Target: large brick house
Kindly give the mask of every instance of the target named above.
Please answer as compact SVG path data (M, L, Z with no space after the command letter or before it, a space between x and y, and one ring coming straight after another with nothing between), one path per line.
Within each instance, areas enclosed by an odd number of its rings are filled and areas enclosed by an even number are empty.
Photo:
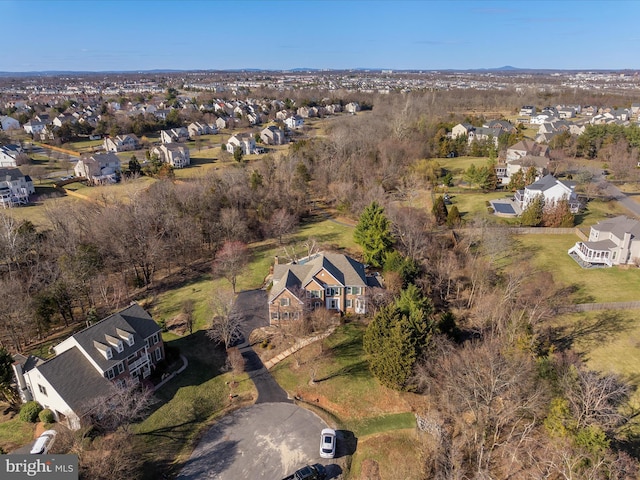
M366 298L368 286L364 265L345 255L333 253L319 253L290 264L279 264L277 257L273 272L273 284L269 295L268 304L271 324L299 318L305 311L320 308L346 313L366 314L367 309Z
M13 368L21 398L25 402L34 400L44 407L51 409L57 421L65 424L73 430L81 427L80 419L87 413L92 400L101 397L107 397L112 393L114 386L123 386L128 380L137 383L149 377L155 367L165 356L160 328L143 308L135 304L107 317L70 337L54 347L55 356L47 361L34 356L15 355Z

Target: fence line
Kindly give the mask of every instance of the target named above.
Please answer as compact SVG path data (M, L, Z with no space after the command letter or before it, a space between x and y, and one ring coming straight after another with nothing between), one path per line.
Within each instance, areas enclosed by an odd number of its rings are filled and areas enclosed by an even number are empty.
M640 301L630 301L628 302L619 302L597 303L588 303L571 305L567 305L559 308L559 313L583 312L607 310L625 310L640 309Z

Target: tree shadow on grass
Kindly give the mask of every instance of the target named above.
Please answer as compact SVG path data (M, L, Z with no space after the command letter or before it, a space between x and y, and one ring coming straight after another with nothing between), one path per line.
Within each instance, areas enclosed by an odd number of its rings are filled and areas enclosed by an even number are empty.
M550 330L549 335L549 341L558 349L562 351L573 348L576 343L583 345L597 345L606 343L615 337L628 331L633 327L634 321L622 312L618 311L602 311L593 318L584 317L568 325L561 326Z
M318 383L338 377L342 376L361 377L369 376L369 369L368 364L363 357L362 340L359 336L355 337L349 337L335 345L331 349L329 354L335 358L339 359L339 363L343 366L321 378L316 379L316 383Z
M187 360L188 364L187 368L158 389L154 396L159 400L152 408L150 414L154 412L172 399L180 388L200 385L220 375L226 362L226 353L224 349L210 340L206 335L206 331L201 330L192 334L166 343L167 347L176 347Z

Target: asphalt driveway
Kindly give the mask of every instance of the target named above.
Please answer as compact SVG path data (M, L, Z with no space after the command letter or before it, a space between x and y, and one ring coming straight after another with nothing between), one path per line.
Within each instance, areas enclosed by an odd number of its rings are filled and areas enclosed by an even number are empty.
M256 479L279 480L307 464L321 463L327 466L327 478L338 478L343 470L332 460L319 458L320 431L327 426L316 414L295 405L286 403L262 403L241 409L223 418L206 433L177 478L181 480L209 479L224 480L251 480Z
M258 392L256 403L292 402L286 393L273 378L269 371L265 368L259 357L248 342L249 336L254 329L269 325L267 302L267 292L263 290L250 290L239 293L233 310L242 318L242 337L239 342L238 347L245 361L245 371L249 374L255 385Z

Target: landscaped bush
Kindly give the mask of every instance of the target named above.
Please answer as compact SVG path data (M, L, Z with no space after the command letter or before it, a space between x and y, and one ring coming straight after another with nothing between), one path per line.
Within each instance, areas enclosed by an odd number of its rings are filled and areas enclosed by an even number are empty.
M19 417L22 421L26 422L35 423L38 418L39 413L42 411L42 407L35 401L31 401L24 404L20 410Z
M43 409L38 415L38 417L40 421L46 424L50 424L55 422L55 418L53 412L49 409Z

